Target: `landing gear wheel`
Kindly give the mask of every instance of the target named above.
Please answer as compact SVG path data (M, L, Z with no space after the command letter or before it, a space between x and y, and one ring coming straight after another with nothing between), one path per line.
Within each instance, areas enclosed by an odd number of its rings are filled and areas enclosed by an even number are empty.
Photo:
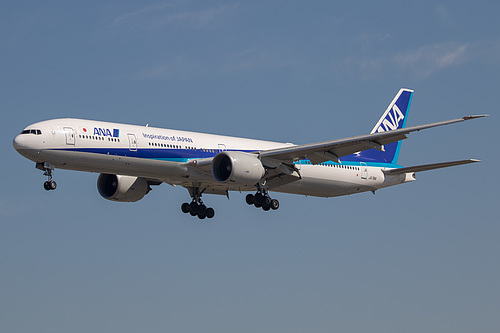
M253 194L248 194L246 197L246 203L249 205L253 205L255 201L255 198Z
M191 216L196 216L198 213L198 205L197 203L193 201L189 206L190 206L190 208L189 212Z
M261 206L264 198L264 196L259 192L255 194L254 199L254 204L256 203L260 205L259 207Z
M273 199L272 198L271 203L270 205L271 209L276 210L279 208L279 201L277 199Z
M48 191L53 190L55 190L57 187L57 185L55 181L51 180L47 181L45 181L43 187L44 185L44 189Z
M208 208L206 212L206 217L210 219L214 217L215 216L215 212L213 208Z
M204 204L202 204L198 206L198 213L199 217L202 216L203 216L203 218L206 216L207 208Z
M186 202L181 205L181 209L183 213L189 213L190 211L190 204Z
M265 204L262 205L262 209L265 211L269 211L271 207L270 204L263 203Z

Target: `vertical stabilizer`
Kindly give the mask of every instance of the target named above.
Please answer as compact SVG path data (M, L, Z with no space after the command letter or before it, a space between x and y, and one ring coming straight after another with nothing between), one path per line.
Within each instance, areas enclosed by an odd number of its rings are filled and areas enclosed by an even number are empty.
M370 133L375 133L387 131L404 128L406 125L408 113L410 106L413 93L413 90L402 88L398 93L376 124ZM367 162L386 163L397 164L401 142L399 141L384 146L383 151L372 149L360 152L358 156Z

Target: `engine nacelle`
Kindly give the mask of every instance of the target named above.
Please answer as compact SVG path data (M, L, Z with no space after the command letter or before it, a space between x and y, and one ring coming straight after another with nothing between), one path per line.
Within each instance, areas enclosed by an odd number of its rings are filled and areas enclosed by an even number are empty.
M150 191L150 187L145 179L136 177L108 174L100 174L97 183L98 191L103 198L114 201L125 202L135 202L141 199Z
M220 182L226 183L230 182L231 183L245 185L252 185L258 182L265 175L265 170L261 162L256 155L235 151L226 151L220 153L215 156L212 162L212 173L215 179Z

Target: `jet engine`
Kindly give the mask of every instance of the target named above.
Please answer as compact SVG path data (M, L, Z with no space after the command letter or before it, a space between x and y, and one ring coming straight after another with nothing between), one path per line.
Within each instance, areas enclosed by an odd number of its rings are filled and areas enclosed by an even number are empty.
M125 202L135 202L143 198L150 190L149 184L145 179L136 177L110 174L100 174L97 181L98 191L103 198L114 201Z
M220 153L215 156L212 162L212 174L217 181L225 183L231 183L245 185L252 185L258 182L265 175L265 170L261 162L256 155L235 151L226 151Z

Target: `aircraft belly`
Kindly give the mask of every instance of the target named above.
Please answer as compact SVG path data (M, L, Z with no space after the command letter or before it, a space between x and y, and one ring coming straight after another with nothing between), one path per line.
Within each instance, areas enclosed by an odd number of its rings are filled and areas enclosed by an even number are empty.
M173 184L186 175L186 169L182 163L166 161L114 155L69 151L50 150L46 150L40 153L41 160L51 163L57 168L98 173L105 173L134 176L148 178L152 178L164 181Z

